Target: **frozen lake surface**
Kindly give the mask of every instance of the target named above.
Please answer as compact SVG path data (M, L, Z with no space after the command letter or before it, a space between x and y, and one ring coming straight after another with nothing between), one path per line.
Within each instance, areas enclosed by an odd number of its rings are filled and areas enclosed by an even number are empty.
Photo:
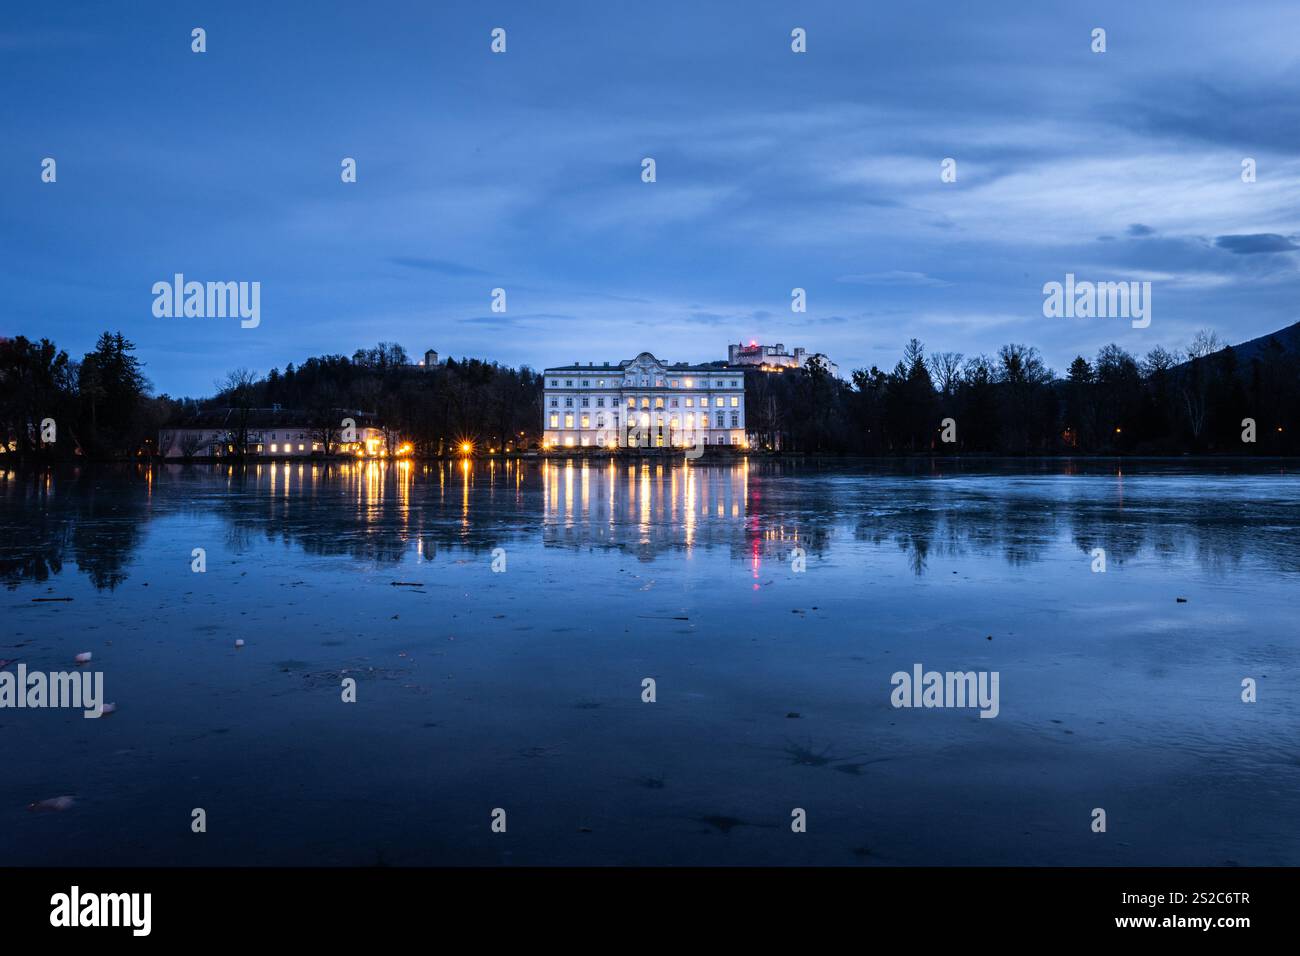
M537 462L250 466L245 475L214 465L38 474L0 471L3 669L66 670L87 650L117 712L95 721L70 710L0 710L0 865L299 864L982 864L1229 865L1300 864L1300 488L1295 463L1086 462L684 465ZM937 671L998 671L1001 712L992 720L969 708L893 708L891 675L918 664ZM67 794L76 802L60 812L28 812L28 804ZM206 810L207 833L191 833L192 809ZM1258 703L1242 702L1242 679L1257 681ZM357 680L357 703L340 700L345 677ZM491 832L493 809L506 810L507 833ZM791 832L793 809L806 810L807 833ZM1092 833L1093 808L1105 808L1107 832ZM191 571L193 548L206 550L206 572ZM655 680L656 702L642 702L644 678ZM1106 550L1106 573L1093 572L1095 548Z

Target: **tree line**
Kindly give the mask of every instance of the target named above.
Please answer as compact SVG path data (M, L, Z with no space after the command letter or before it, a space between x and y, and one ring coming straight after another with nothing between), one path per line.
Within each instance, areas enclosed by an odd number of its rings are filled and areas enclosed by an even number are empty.
M373 417L382 430L390 455L402 444L410 443L416 455L434 456L453 452L467 441L477 449L527 448L540 442L542 415L542 376L527 367L515 369L476 359L448 360L432 366L412 365L401 345L381 342L376 348L357 350L351 358L340 355L315 356L260 377L243 368L232 372L219 385L218 393L207 405L232 408L236 423L253 409L279 407L307 412L313 441L332 449L340 440L342 412L359 412Z
M927 355L923 344L913 338L892 370L856 369L847 383L817 365L777 373L748 371L746 386L748 428L760 447L790 452L876 455L973 453L1003 455L1086 454L1300 454L1300 355L1272 339L1245 364L1210 331L1201 331L1183 352L1156 346L1140 359L1114 343L1103 347L1092 360L1077 355L1063 378L1048 368L1035 348L1019 344L1003 345L994 356L943 352Z
M757 448L799 453L878 455L941 454L1300 454L1300 355L1272 339L1243 362L1211 332L1200 332L1183 352L1155 347L1140 359L1111 343L1091 358L1076 356L1063 377L1052 372L1034 347L1009 343L990 356L931 352L913 338L892 370L858 369L844 382L816 363L779 373L745 370L747 426ZM399 442L412 444L417 455L443 455L469 441L477 448L534 448L542 439L543 381L539 373L475 359L449 360L432 366L412 365L401 346L386 342L351 355L318 355L263 375L237 368L214 385L214 395L201 399L155 396L132 344L121 333L105 333L78 362L47 339L0 338L0 454L28 458L139 458L156 454L158 430L178 426L202 410L228 409L231 432L247 431L259 410L279 407L306 413L316 442L334 448L345 411L373 415L393 452Z

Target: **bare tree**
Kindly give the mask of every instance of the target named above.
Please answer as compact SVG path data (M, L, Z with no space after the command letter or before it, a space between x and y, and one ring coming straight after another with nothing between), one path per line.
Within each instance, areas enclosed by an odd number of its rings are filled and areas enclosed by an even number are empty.
M225 425L227 436L227 444L233 446L233 456L241 459L246 456L247 451L250 414L255 396L255 385L259 379L253 371L242 367L227 374L225 378L217 381L216 386L229 405L230 410Z
M956 390L961 381L963 354L952 352L941 352L931 356L929 361L932 377L942 393L946 396L951 396Z
M1190 360L1194 361L1219 351L1225 346L1215 331L1208 328L1197 331L1187 349L1187 355Z
M180 448L182 455L185 460L190 460L195 456L202 444L202 434L193 430L185 430L180 437Z
M337 407L339 403L337 390L331 386L321 389L316 395L308 414L309 433L313 443L319 444L325 455L333 454L341 437L343 416Z
M1200 329L1194 336L1187 349L1189 364L1181 384L1181 394L1194 440L1199 441L1205 426L1208 410L1209 379L1202 360L1222 349L1225 345L1212 329Z

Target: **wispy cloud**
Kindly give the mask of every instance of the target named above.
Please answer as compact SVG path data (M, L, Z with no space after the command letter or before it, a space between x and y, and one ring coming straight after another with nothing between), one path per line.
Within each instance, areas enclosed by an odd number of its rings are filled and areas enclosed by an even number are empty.
M390 257L388 261L397 265L453 276L482 276L490 274L483 270L449 261L431 258L411 257Z
M910 286L940 288L951 286L951 282L936 278L920 272L897 270L892 270L884 272L839 275L837 282L854 284L892 286Z

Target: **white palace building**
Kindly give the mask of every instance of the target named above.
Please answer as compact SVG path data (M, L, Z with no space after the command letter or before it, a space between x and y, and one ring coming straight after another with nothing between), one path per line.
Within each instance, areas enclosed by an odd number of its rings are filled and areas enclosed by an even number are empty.
M647 351L633 359L599 365L591 363L549 368L544 371L544 447L550 449L572 447L693 447L699 445L745 446L744 368L721 363L697 365L664 363Z

